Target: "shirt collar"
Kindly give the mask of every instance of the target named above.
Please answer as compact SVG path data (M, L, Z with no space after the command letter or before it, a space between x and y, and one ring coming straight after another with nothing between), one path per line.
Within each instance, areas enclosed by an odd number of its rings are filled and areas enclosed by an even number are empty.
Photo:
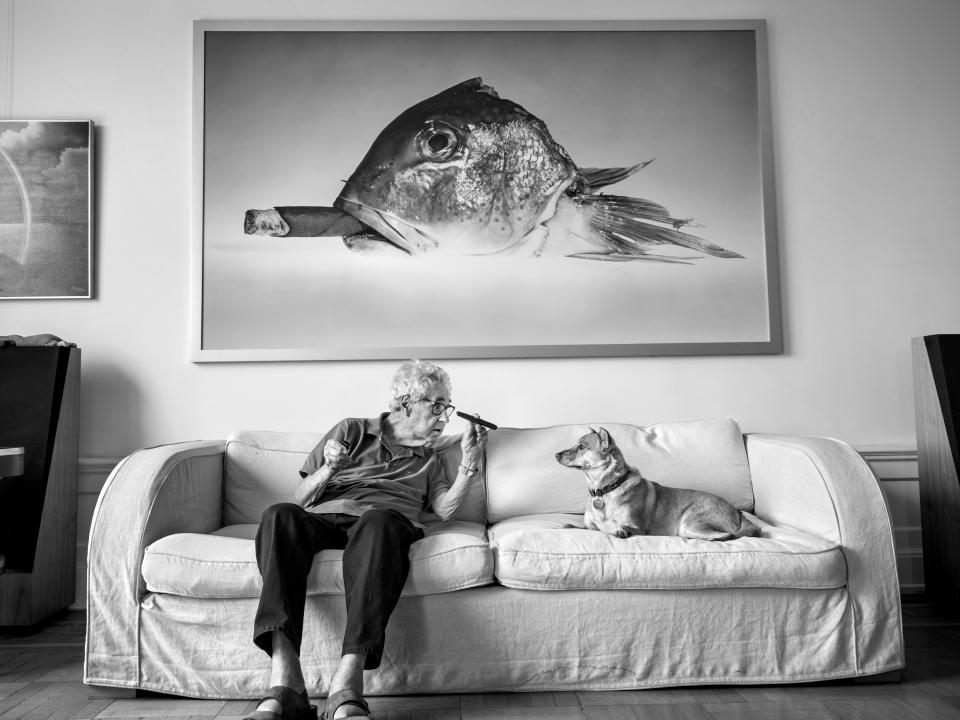
M377 438L381 444L389 450L394 457L408 457L412 455L416 455L422 458L426 456L426 446L411 447L399 445L384 437L383 432L383 428L388 412L384 412L375 418L370 418L365 420L365 432Z

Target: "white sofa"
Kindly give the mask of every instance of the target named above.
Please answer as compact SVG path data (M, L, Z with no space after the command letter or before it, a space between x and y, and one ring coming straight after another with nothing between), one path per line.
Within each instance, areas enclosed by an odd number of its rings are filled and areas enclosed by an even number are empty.
M718 543L655 536L620 539L582 528L582 511L588 498L582 474L556 464L553 453L572 444L588 426L491 431L482 474L453 521L429 523L426 537L411 548L412 572L389 628L382 666L367 675L368 694L623 689L687 685L807 682L888 673L904 666L902 624L891 524L876 478L854 449L834 439L743 434L732 419L708 419L647 426L606 424L628 460L654 481L715 492L759 518L763 536ZM179 443L137 451L119 464L105 484L94 515L89 544L85 683L209 698L256 698L268 685L269 659L251 643L252 626L260 585L252 540L261 511L271 503L290 499L303 458L321 434L244 432L223 441ZM337 663L344 620L340 551L318 552L309 581L302 660L310 694L323 695ZM452 469L459 463L459 448L453 437L443 454Z

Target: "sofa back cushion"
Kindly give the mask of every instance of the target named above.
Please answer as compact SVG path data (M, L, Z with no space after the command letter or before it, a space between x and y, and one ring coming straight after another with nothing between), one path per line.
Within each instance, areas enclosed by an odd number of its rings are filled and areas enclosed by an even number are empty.
M643 427L625 424L603 424L623 453L628 464L638 468L645 477L660 484L706 491L721 496L740 509L751 510L753 506L753 493L744 441L738 423L728 418L661 423ZM555 459L556 452L573 446L580 437L599 425L566 425L534 429L502 429L490 432L486 453L487 513L491 524L516 516L558 512L583 513L589 498L586 488L586 478L581 471L561 466Z
M223 525L258 523L264 508L279 502L294 502L293 494L301 479L299 472L307 455L322 439L323 433L276 432L272 431L243 431L232 434L226 442L224 467L223 510ZM478 478L453 519L484 523L486 519L483 483ZM451 482L456 476L461 457L458 435L444 438L439 450Z

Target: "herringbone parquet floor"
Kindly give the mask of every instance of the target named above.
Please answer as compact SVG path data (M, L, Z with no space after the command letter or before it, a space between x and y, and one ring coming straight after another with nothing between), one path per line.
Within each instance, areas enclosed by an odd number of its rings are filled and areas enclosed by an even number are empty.
M960 720L960 615L948 616L917 600L907 600L904 605L907 665L901 682L694 688L621 692L576 692L450 695L369 698L376 720L485 720L495 718L610 720ZM69 612L29 632L0 629L0 720L131 720L139 718L237 720L255 706L255 701L217 701L184 699L84 686L81 681L85 614L81 612Z

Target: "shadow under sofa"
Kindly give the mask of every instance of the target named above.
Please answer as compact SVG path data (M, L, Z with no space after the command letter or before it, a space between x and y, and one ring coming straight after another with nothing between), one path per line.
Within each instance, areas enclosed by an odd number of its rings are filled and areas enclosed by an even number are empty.
M492 430L479 479L452 521L427 523L426 537L411 548L411 574L389 626L382 666L365 677L369 695L519 691L630 689L705 684L797 683L880 674L904 667L899 590L890 520L877 480L861 457L844 442L823 438L744 434L733 419L718 418L649 425L605 424L629 461L656 482L714 492L753 515L764 529L760 537L713 543L672 537L617 538L583 528L582 511L588 498L583 474L557 465L553 455L589 430L587 425ZM88 550L88 613L84 681L89 684L143 689L191 697L233 699L260 697L269 680L269 658L252 644L252 624L261 586L252 542L261 511L272 503L290 500L304 456L320 441L320 433L240 432L226 440L176 443L134 452L117 466L103 487L94 515ZM317 553L309 579L301 660L310 695L323 695L338 662L345 615L339 550ZM460 459L456 436L439 451L454 474Z

